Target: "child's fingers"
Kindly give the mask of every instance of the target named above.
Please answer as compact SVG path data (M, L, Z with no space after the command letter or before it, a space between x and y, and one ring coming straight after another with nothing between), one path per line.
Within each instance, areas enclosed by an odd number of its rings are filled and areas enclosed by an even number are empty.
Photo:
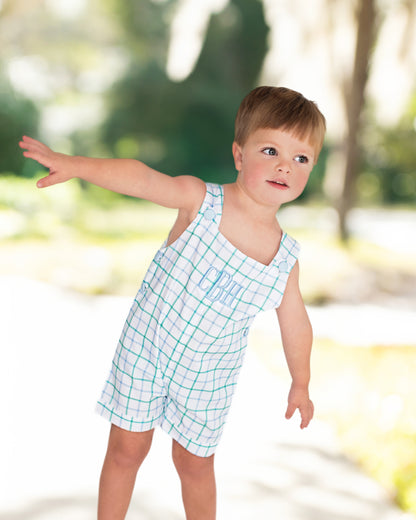
M286 411L285 416L286 419L290 419L293 415L297 408L297 407L295 404L289 403Z
M19 142L19 146L23 149L23 156L34 160L47 167L50 168L52 165L53 152L45 145L31 138L24 136L22 141Z
M29 143L38 143L41 142L37 140L28 136L24 135L22 137L22 141Z
M34 160L46 167L48 168L52 166L51 160L50 157L41 152L37 151L27 150L23 152L23 156Z
M38 188L42 188L47 187L51 185L50 183L50 179L51 175L48 175L48 176L41 179L37 181L36 185Z
M301 423L300 427L301 429L306 428L309 424L313 417L314 411L313 403L310 400L307 405L308 406L302 407L300 407L301 419Z
M302 429L306 428L309 424L311 420L311 417L303 417L301 421L300 428Z
M65 182L69 177L65 175L62 167L64 155L53 152L49 147L37 140L27 136L23 136L21 142L20 140L19 145L24 151L23 156L34 160L45 167L49 169L49 174L38 181L36 184L38 188L45 188L60 183Z
M37 140L30 138L26 136L23 136L22 140L18 143L20 147L29 151L36 151L46 153L51 149L44 144Z
M33 159L45 166L50 167L50 160L53 153L51 149L42 143L34 139L30 138L26 136L23 136L22 141L19 142L19 146L24 150L23 155L24 157Z
M25 145L28 146L38 146L44 148L48 148L47 146L40 141L36 139L32 138L28 136L22 136L22 140L20 143Z
M301 429L306 428L309 424L313 417L314 409L312 401L308 400L305 404L297 404L293 402L289 402L288 405L285 416L286 419L290 419L298 408L301 416L301 423L300 425Z
M47 176L42 178L38 181L37 180L36 186L39 188L43 188L47 187L64 182L64 181L59 174L55 173L51 173Z

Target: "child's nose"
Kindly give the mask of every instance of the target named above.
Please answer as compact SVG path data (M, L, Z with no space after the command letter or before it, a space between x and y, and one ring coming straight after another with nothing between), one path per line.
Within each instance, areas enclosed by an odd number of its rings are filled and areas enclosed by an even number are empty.
M276 166L277 170L280 172L286 173L290 173L291 169L290 168L289 161L287 160L281 159L277 165Z

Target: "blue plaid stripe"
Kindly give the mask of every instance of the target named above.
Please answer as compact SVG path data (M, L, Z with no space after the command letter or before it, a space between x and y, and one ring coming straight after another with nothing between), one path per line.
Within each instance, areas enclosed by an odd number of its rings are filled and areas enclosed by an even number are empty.
M195 455L208 456L214 452L222 432L246 349L248 330L257 312L280 306L289 274L299 254L299 245L284 232L278 252L272 262L266 266L247 256L233 246L219 231L223 201L223 187L208 183L205 199L196 218L178 239L167 247L164 243L151 264L126 320L114 358L111 372L98 405L99 412L120 427L134 431L145 431L158 425Z

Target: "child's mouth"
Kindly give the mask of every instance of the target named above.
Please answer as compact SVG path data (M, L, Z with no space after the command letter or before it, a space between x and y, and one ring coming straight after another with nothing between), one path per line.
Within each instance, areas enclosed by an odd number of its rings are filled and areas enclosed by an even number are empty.
M283 181L275 180L277 181L268 180L267 183L277 189L287 189L290 187Z

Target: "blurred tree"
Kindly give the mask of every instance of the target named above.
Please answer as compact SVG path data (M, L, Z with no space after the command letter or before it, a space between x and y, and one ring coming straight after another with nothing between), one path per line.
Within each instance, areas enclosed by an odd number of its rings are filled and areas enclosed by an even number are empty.
M346 223L347 213L351 208L354 200L355 181L359 170L360 154L359 142L364 102L364 93L368 77L371 53L376 40L377 28L377 17L375 0L361 0L358 7L357 20L357 34L355 54L351 83L346 88L344 96L347 116L348 130L345 146L345 165L342 182L343 197L338 201L337 208L339 216L339 228L341 239L346 240L348 236L347 221Z
M104 7L107 15L118 21L120 29L118 33L119 43L126 47L129 52L132 69L140 68L154 61L161 69L165 69L169 40L169 27L179 0L166 0L159 2L148 0L143 0L136 2L113 0L104 0Z
M35 133L37 128L39 119L39 113L32 101L14 91L8 79L3 71L3 66L4 56L0 56L0 65L1 69L0 78L0 173L14 173L26 175L31 175L35 169L34 164L26 164L22 156L18 151L18 143L23 133ZM13 27L10 23L10 19L22 11L24 6L19 2L14 3L10 0L6 0L1 4L0 17L0 49L6 47L6 37L13 31Z
M392 189L404 196L406 188L412 184L411 174L396 170L398 163L394 158L393 146L402 158L409 152L408 158L414 156L405 145L409 140L414 141L414 133L407 122L402 121L395 130L376 130L378 123L373 117L369 117L371 104L371 100L366 91L367 81L370 75L372 60L380 28L386 18L394 8L404 8L408 14L402 37L402 44L399 52L403 61L409 51L406 47L414 27L416 5L413 0L388 1L382 3L375 0L361 0L353 4L356 10L356 35L355 52L350 74L337 79L343 99L346 119L346 131L343 141L334 145L332 152L334 159L325 176L338 179L338 188L333 200L339 216L339 232L341 240L346 241L349 235L347 224L348 213L357 200L357 184L365 188L364 191L376 193L376 183L380 183L380 190L386 192ZM377 154L381 157L387 158L386 149L391 151L390 157L393 161L384 163L384 170L369 172L368 165ZM336 3L327 0L328 13L336 8ZM369 140L364 138L371 134L372 145L369 150L364 149L363 142L367 148ZM388 197L384 200L392 201L393 197ZM373 147L377 141L377 152ZM372 164L380 164L380 159ZM404 139L398 140L400 134ZM391 177L396 177L393 182Z
M364 134L364 171L359 178L359 186L364 195L366 191L380 202L389 204L394 203L407 203L414 204L416 200L416 158L415 135L416 107L416 94L415 92L406 112L401 118L398 125L386 128L374 123L374 115L371 111L367 118L373 123Z
M67 137L76 128L92 128L100 122L101 94L122 67L123 52L113 44L117 36L110 18L104 15L93 0L82 2L57 2L42 0L0 0L0 66L3 70L1 77L0 113L2 126L0 133L1 167L19 174L23 163L25 169L22 174L29 175L36 170L30 167L28 161L22 163L21 154L17 154L17 140L23 133L46 139L51 146L57 146L64 151L71 152L71 145ZM12 162L4 163L6 152L15 155Z
M334 201L339 217L339 229L340 237L345 242L348 238L347 215L354 202L356 181L360 168L360 135L362 127L362 115L365 99L365 89L369 73L370 59L376 38L378 23L375 0L362 0L357 4L356 21L356 39L354 60L351 75L342 86L342 90L347 124L347 129L344 144L336 151L339 167L336 172L339 177L339 197ZM332 3L328 0L328 9Z
M38 112L33 102L18 95L14 92L4 78L0 78L0 173L15 173L19 175L31 176L37 169L33 162L24 161L22 154L18 152L18 143L22 135L27 133L32 134L36 133L39 117Z
M104 128L104 140L116 155L136 153L136 157L163 171L173 174L193 173L209 181L227 182L235 177L231 151L234 120L241 98L256 85L267 48L267 29L261 2L256 0L232 0L222 12L211 17L201 54L194 70L188 78L179 84L169 80L165 71L168 46L168 24L176 2L172 0L164 3L142 2L139 10L134 3L123 3L122 19L127 29L129 45L132 51L132 61L127 76L113 88L110 94L109 116ZM144 27L144 33L137 29L135 19ZM144 35L147 46L142 48Z

